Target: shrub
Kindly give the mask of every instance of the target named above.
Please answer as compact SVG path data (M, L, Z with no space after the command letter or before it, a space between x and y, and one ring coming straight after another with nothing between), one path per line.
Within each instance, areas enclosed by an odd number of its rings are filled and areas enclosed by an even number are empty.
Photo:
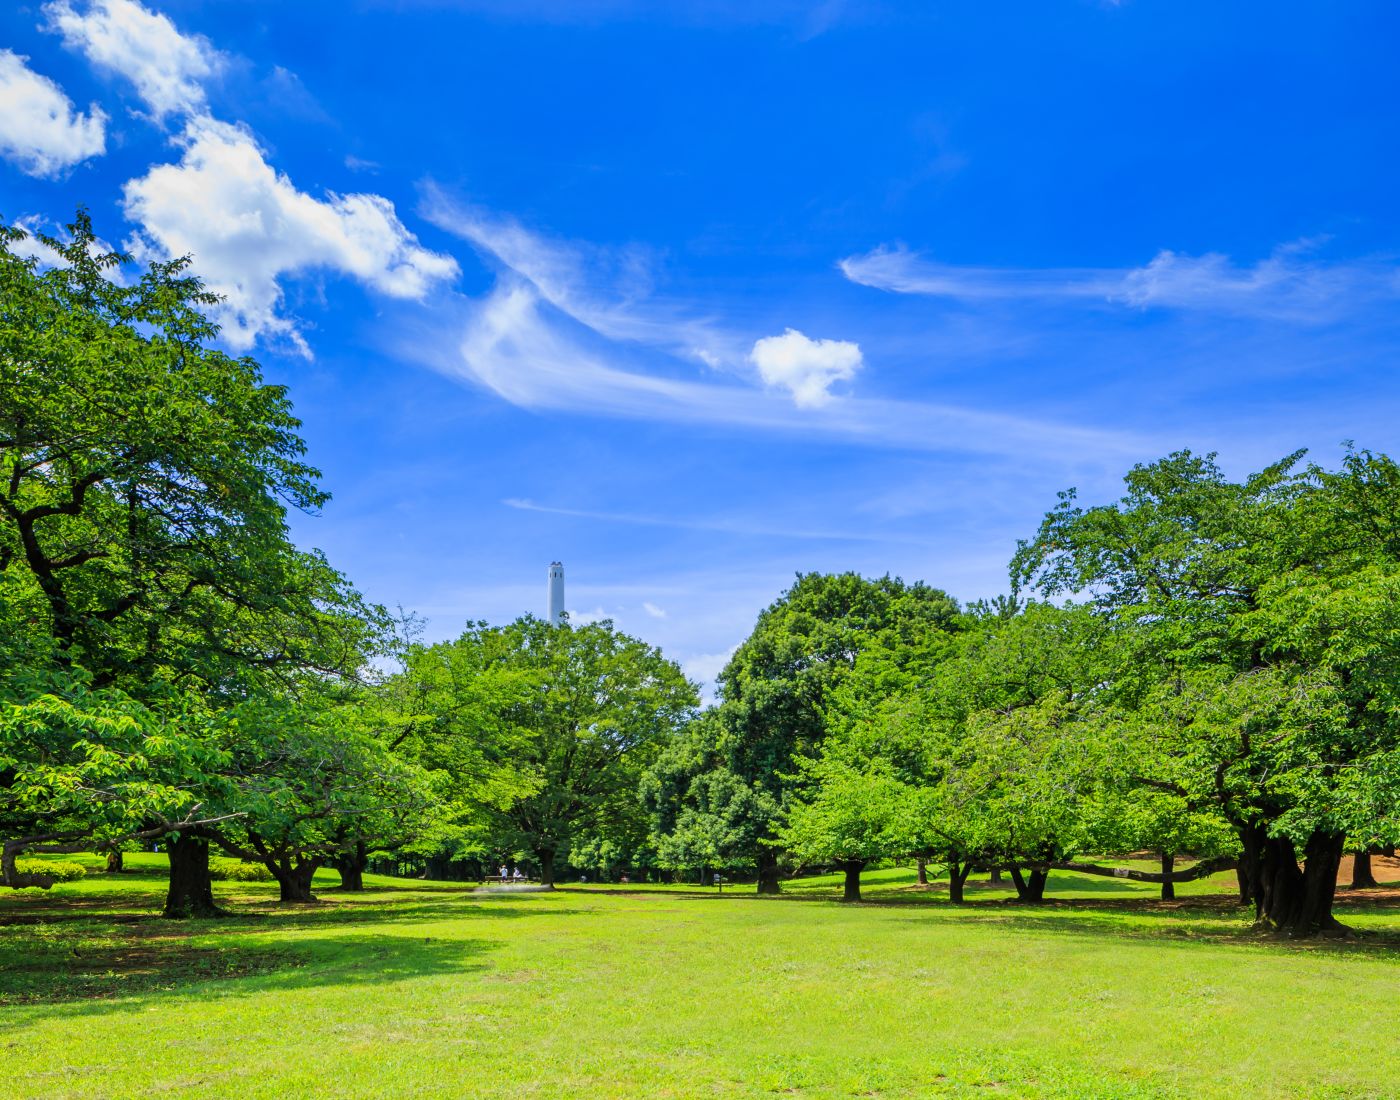
M264 866L229 858L210 858L210 879L216 881L234 881L251 882L272 881L273 876Z
M26 859L20 858L15 861L16 872L23 874L36 874L49 876L57 882L70 882L83 878L86 872L83 866L75 862L62 860Z

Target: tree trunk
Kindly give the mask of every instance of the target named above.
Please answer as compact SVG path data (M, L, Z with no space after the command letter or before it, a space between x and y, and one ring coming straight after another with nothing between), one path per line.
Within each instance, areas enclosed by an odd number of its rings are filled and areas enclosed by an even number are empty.
M1332 903L1345 840L1344 835L1318 832L1310 836L1304 850L1304 864L1300 870L1294 845L1288 838L1265 838L1260 855L1258 887L1255 900L1257 925L1281 935L1302 938L1345 930L1332 914Z
M1173 854L1162 853L1160 858L1161 872L1165 877L1172 874L1174 870L1174 862L1175 858ZM1163 901L1175 900L1174 883L1167 877L1161 884L1160 896Z
M1389 858L1395 858L1396 852L1396 845L1392 844L1389 844L1381 847L1380 854Z
M173 834L165 843L170 865L168 891L163 916L172 919L218 917L226 914L214 903L209 866L209 843L205 837L188 832Z
M757 865L757 894L776 894L780 892L778 859L775 851L766 847L758 854Z
M1265 830L1261 826L1251 825L1239 829L1242 850L1236 870L1239 890L1239 904L1244 905L1256 905L1260 889L1262 848L1266 838Z
M368 863L365 843L361 841L356 843L353 851L342 853L335 865L341 876L340 890L345 891L364 891L363 875Z
M997 866L993 866L990 870L989 877L989 884L994 885L1000 885L1002 882L1002 872L1001 868Z
M949 884L949 899L951 903L960 904L964 902L964 884L971 870L970 864L952 861L948 864Z
M279 901L293 903L308 903L317 901L312 892L312 882L314 874L319 864L319 860L300 860L296 862L288 859L279 864L267 863L279 883L280 893Z
M106 860L105 873L122 873L124 864L123 854L121 850L117 849L107 851Z
M1018 865L1012 864L1008 868L1016 888L1018 899L1022 902L1035 904L1044 901L1044 892L1048 875L1048 871L1034 869L1030 870L1028 875L1024 875Z
M1354 853L1351 889L1360 889L1373 888L1379 885L1373 874L1370 852L1365 851Z
M1238 892L1238 903L1243 906L1253 904L1253 891L1249 869L1242 861L1236 869Z
M847 860L838 864L844 872L843 902L856 902L861 901L860 875L865 865L865 860Z
M536 850L536 855L540 865L540 881L543 886L553 889L555 885L555 851L551 849Z
M917 879L917 884L921 886L928 886L927 865L927 861L923 858L916 859Z
M341 878L339 890L349 892L364 891L364 883L363 879L364 867L352 859L341 859L336 866Z

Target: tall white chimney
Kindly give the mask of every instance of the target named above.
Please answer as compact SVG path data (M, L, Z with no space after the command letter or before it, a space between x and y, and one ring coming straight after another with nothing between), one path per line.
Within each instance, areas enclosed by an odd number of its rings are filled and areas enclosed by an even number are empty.
M564 589L564 571L562 563L556 561L551 563L549 571L547 605L547 613L550 624L557 626L562 623L565 610Z

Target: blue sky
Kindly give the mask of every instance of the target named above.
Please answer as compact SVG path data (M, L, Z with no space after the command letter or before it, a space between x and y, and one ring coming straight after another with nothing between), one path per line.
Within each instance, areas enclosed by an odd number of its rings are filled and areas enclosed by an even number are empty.
M575 616L610 616L708 679L797 570L852 570L926 580L965 600L1003 591L1007 558L1065 486L1104 500L1128 466L1181 447L1215 451L1240 474L1303 445L1330 462L1344 439L1395 451L1400 288L1400 68L1393 63L1400 13L1391 3L1022 2L640 4L625 0L311 3L60 0L0 14L0 217L49 228L86 203L105 237L146 257L193 253L197 270L224 295L225 340L289 386L333 500L321 516L295 518L296 538L324 549L372 598L424 614L429 638L453 636L465 620L543 611L547 562L563 559Z

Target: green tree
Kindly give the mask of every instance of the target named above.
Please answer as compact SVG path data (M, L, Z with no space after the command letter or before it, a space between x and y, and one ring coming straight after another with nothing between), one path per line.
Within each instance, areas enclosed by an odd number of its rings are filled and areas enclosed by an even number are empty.
M937 739L924 721L914 719L941 665L955 651L958 635L950 626L966 626L967 616L956 620L930 619L876 632L856 656L849 670L828 692L824 718L826 732L813 755L796 759L797 773L792 776L786 818L778 833L778 842L797 862L834 864L844 872L844 899L860 900L860 874L872 861L905 856L947 862L954 899L958 901L965 871L934 820L930 795L936 788L946 763L936 750Z
M214 300L187 271L187 259L135 269L129 257L104 249L81 211L64 239L40 238L58 258L47 270L15 251L24 231L0 226L0 614L24 636L28 671L63 682L53 697L71 703L128 699L149 714L210 715L259 691L279 692L304 674L345 677L361 666L382 614L364 603L320 555L297 550L287 534L286 508L315 510L324 503L283 388L264 384L252 359L230 357L212 346L218 331L203 313ZM207 830L215 821L187 815L179 803L151 802L130 780L119 787L131 815L146 811L144 832L168 824L174 911L208 911ZM64 813L70 843L109 834L116 817L114 787L77 784ZM160 716L140 735L127 723L100 723L99 757L132 752L132 741L170 736L171 720ZM35 801L33 761L17 757L0 774L0 811ZM172 776L147 775L149 791L193 791L198 785L176 763L201 756L194 746L172 756ZM45 750L79 769L93 745L73 724L74 738ZM31 707L38 697L23 677L10 677L9 703ZM208 731L206 721L179 720L181 736L198 739ZM218 795L221 777L206 772L206 795ZM22 850L27 836L11 832L5 843ZM10 741L15 750L32 751L34 742ZM177 898L177 881L193 892Z
M230 761L222 773L230 779L227 805L238 808L237 816L211 834L213 842L232 855L263 864L279 884L282 901L310 902L312 877L320 866L343 857L350 837L388 848L420 832L433 808L434 793L429 776L419 766L390 750L383 740L376 710L351 693L328 692L324 686L295 699L260 696L223 713L220 725Z
M324 503L283 388L262 384L255 364L206 346L218 332L201 311L214 301L185 270L185 261L154 265L119 283L112 274L131 263L125 255L101 251L86 215L80 214L67 242L41 237L62 261L46 271L11 250L24 233L7 227L0 236L0 511L0 558L9 597L56 642L56 659L86 667L95 685L148 683L170 667L212 678L231 662L268 665L282 655L277 639L258 630L260 614L301 590L306 567L286 537L285 507L314 510Z
M1394 836L1395 760L1400 747L1400 715L1391 690L1400 640L1390 602L1400 554L1400 469L1387 457L1353 449L1336 470L1304 465L1296 454L1239 483L1226 478L1213 461L1183 452L1129 472L1125 497L1113 505L1081 508L1069 493L1046 518L1036 539L1021 546L1015 566L1019 579L1046 592L1091 590L1101 610L1150 640L1156 658L1139 666L1157 681L1142 692L1162 719L1161 755L1143 759L1143 783L1164 786L1195 807L1210 797L1240 837L1243 888L1263 926L1300 937L1337 928L1331 909L1337 868L1348 836Z
M941 761L943 790L933 804L959 834L975 842L963 859L1008 867L1022 900L1041 901L1051 864L1071 858L1093 837L1103 843L1104 818L1099 807L1099 770L1104 760L1102 726L1111 697L1108 688L1113 664L1114 642L1105 624L1084 608L1031 604L1016 614L986 614L961 638L958 653L940 667L931 687L930 727Z
M468 818L478 823L480 842L496 851L530 851L546 884L553 885L557 865L575 839L597 840L644 835L644 816L638 796L639 779L691 715L698 701L694 686L658 650L617 631L610 622L556 626L528 616L501 628L477 623L454 642L419 648L409 655L405 674L408 694L416 697L421 716L412 731L425 761L444 761L459 755L472 763L456 796Z
M792 800L785 822L775 838L800 864L834 864L844 874L843 901L861 901L860 875L870 862L908 853L917 847L917 792L890 773L880 760L859 768L840 759L840 754L828 750L816 759L801 762L807 786L802 797Z
M748 783L725 766L721 749L725 731L716 709L710 708L688 723L679 736L667 746L642 777L640 794L649 818L650 842L657 854L658 866L676 871L753 868L761 832L779 811L765 790Z
M835 575L803 574L774 604L761 613L753 631L719 676L724 734L719 751L724 768L754 789L753 807L768 816L754 824L759 893L778 891L778 851L772 844L782 826L783 808L790 800L799 760L815 758L828 729L828 709L834 690L849 676L861 652L878 645L894 651L904 641L923 641L932 633L956 629L959 613L955 601L939 590L889 577L872 580L851 573Z

